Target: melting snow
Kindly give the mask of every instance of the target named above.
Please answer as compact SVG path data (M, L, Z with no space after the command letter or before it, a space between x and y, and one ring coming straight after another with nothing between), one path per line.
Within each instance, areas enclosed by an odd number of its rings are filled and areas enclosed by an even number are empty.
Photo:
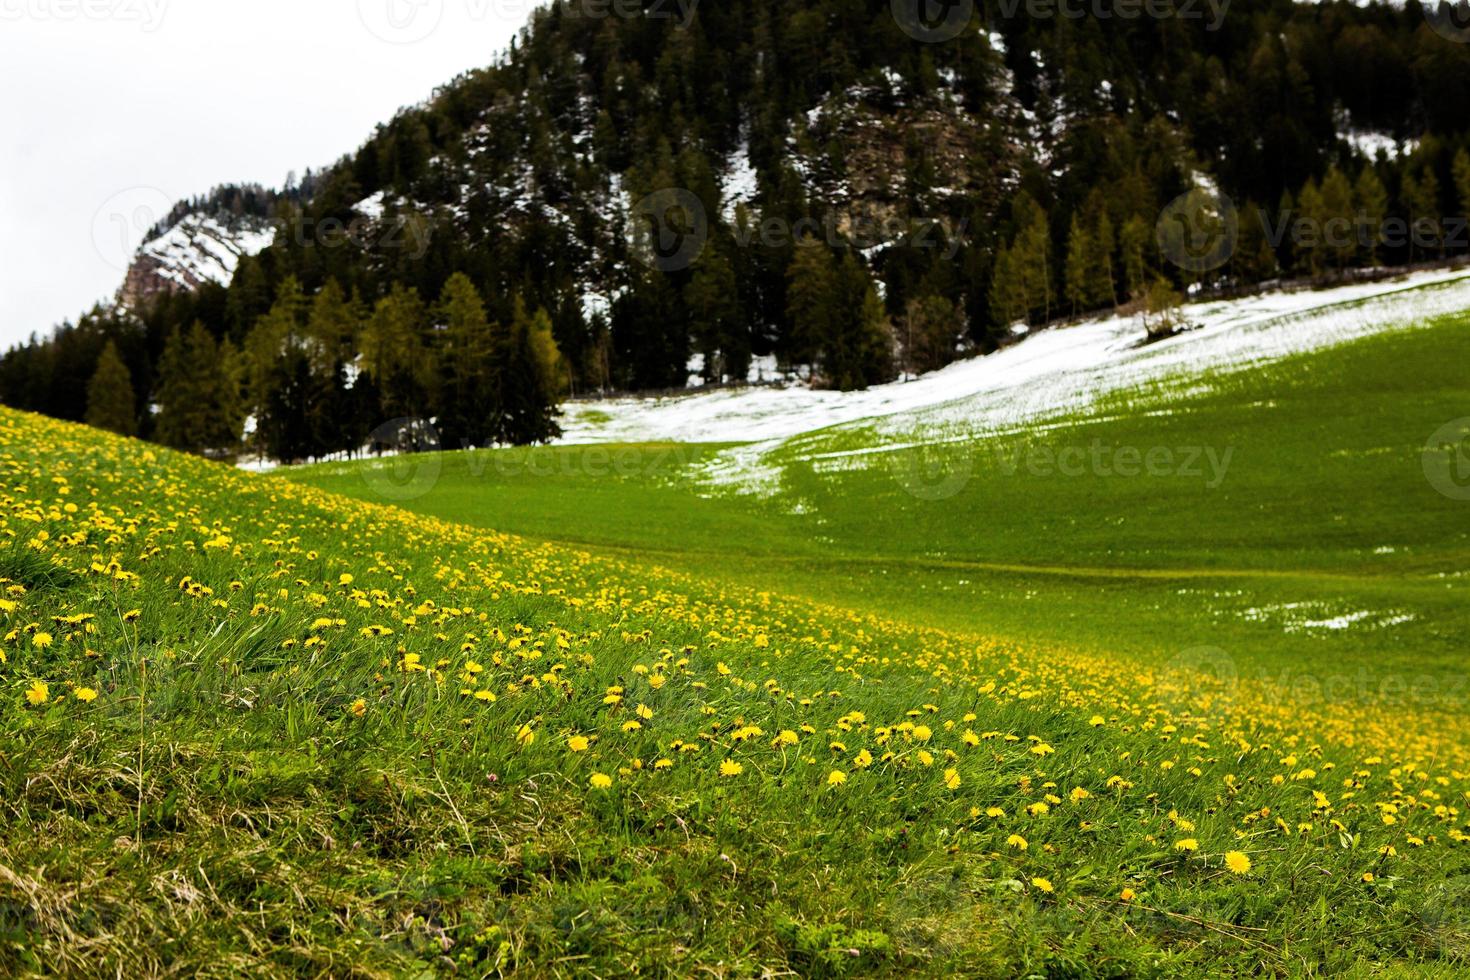
M758 490L771 479L761 458L793 437L827 427L863 422L878 444L861 455L873 455L912 445L967 441L1083 411L1105 397L1174 378L1184 381L1206 370L1235 370L1342 343L1374 333L1419 326L1439 315L1470 309L1470 273L1438 269L1383 282L1356 284L1329 290L1268 293L1243 299L1190 305L1185 311L1196 328L1164 341L1142 346L1143 332L1135 318L1115 316L1038 331L996 353L960 362L919 378L848 393L816 390L797 384L701 392L661 398L622 397L580 403L564 422L563 443L667 441L753 443L721 454L711 471L712 478ZM577 414L590 411L598 422L582 422Z
M274 227L248 224L233 229L215 218L191 213L158 237L143 244L139 253L156 260L159 264L156 274L161 278L185 288L193 288L207 281L229 286L242 256L258 254L271 244L275 236Z

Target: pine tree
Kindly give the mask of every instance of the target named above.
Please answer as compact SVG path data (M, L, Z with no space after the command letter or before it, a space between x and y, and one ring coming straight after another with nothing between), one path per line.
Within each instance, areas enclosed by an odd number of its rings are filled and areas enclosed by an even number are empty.
M1090 307L1096 287L1096 244L1092 235L1084 225L1079 215L1074 212L1071 219L1065 270L1065 294L1073 317Z
M1454 157L1452 165L1452 174L1460 218L1470 218L1470 151L1462 147Z
M528 445L547 442L561 434L555 419L559 413L558 402L565 389L565 369L552 333L550 317L543 308L529 314L525 302L517 295L514 304L514 315L499 347L492 383L496 390L498 411L493 436L497 442L514 445Z
M1401 192L1405 208L1409 215L1411 235L1411 260L1437 254L1443 254L1443 243L1439 233L1440 223L1439 199L1440 193L1439 183L1431 167L1425 166L1417 178L1412 172L1405 176Z
M1357 237L1355 233L1354 200L1353 188L1345 174L1335 165L1329 168L1321 186L1321 195L1323 242L1325 257L1332 267L1341 272L1351 265L1357 250Z
M1298 195L1297 205L1302 225L1306 232L1295 241L1295 249L1298 271L1316 279L1321 277L1327 258L1327 250L1324 238L1324 228L1327 216L1322 195L1315 180L1309 178Z
M354 448L365 434L365 427L353 418L353 401L348 390L347 367L354 359L360 316L357 302L348 300L336 279L329 279L311 302L305 330L306 350L313 384L319 392L311 401L313 411L309 419L314 441L324 453Z
M1043 321L1050 320L1054 298L1051 237L1046 213L1030 195L1023 191L1017 197L1013 205L1018 231L1012 244L1013 260L1025 294L1028 318L1040 311Z
M717 383L727 378L741 382L746 378L751 357L749 334L743 329L738 302L739 293L733 267L720 249L711 245L701 257L685 290L685 300L695 332L696 350L704 355L704 379Z
M1026 318L1028 312L1025 285L1018 269L1014 252L1007 246L1002 246L997 253L993 268L989 300L992 313L1002 326L1009 327Z
M480 446L490 440L496 428L497 399L491 365L496 356L495 338L480 294L468 276L457 272L447 280L442 290L436 312L439 346L437 360L442 388L438 414L442 437L449 446Z
M227 457L233 456L238 449L244 408L239 397L239 374L231 344L217 342L201 322L195 321L186 333L175 330L169 336L160 361L155 398L160 408L155 425L155 438L166 445L191 452Z
M86 423L91 426L111 431L124 436L134 436L137 430L136 401L130 374L119 353L115 342L108 339L87 388Z
M415 289L397 283L389 293L375 304L372 314L364 324L359 341L363 373L377 390L380 401L376 407L384 421L396 418L414 418L427 419L437 401L437 367L428 350L426 339L429 329L429 317L424 303Z
M1098 259L1094 266L1094 276L1090 289L1090 303L1095 306L1108 305L1116 307L1118 303L1114 255L1117 247L1115 231L1111 220L1105 210L1099 213L1096 226L1095 243Z
M808 237L796 247L788 272L787 301L787 314L791 327L789 353L793 362L814 362L833 333L833 322L837 300L837 266L831 251L826 245Z
M819 361L823 383L838 390L854 390L891 380L893 376L893 331L873 280L850 248L835 269L834 282L836 303L828 322L828 336L822 344Z
M1371 266L1378 266L1381 255L1384 225L1388 210L1388 194L1374 167L1370 165L1364 167L1354 185L1354 204L1359 254L1362 261Z
M938 369L953 361L964 331L963 317L951 301L941 296L928 295L911 299L906 306L899 337L902 349L905 369L915 375Z
M1124 223L1120 238L1120 249L1122 254L1126 289L1129 300L1139 300L1143 298L1152 281L1149 271L1148 250L1150 231L1148 224L1138 215L1132 215Z
M280 285L275 302L249 333L244 350L248 406L255 417L254 446L261 454L286 463L302 460L320 454L324 447L317 439L312 420L322 411L319 403L325 394L314 378L305 322L309 304L297 280L290 276Z

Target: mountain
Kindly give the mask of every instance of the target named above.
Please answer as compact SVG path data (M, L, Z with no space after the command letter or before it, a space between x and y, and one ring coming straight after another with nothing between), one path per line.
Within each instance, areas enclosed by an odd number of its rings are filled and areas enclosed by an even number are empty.
M207 213L191 211L165 230L143 243L127 272L117 298L119 307L138 309L148 305L165 292L193 291L208 283L228 288L242 258L256 256L275 241L275 229L268 221L258 218L223 219Z
M83 410L72 397L112 338L132 371L144 433L150 431L157 369L169 336L199 320L214 339L242 350L284 290L307 300L335 281L359 325L344 370L318 380L345 389L362 374L367 314L396 290L431 304L412 328L430 366L411 398L360 390L353 426L321 434L335 449L395 411L443 412L436 381L450 369L435 300L456 273L472 282L493 325L512 323L519 305L546 314L566 391L683 388L693 363L707 382L745 379L752 358L773 358L832 387L860 387L995 347L1014 326L1186 291L1237 290L1287 274L1336 280L1363 266L1412 262L1470 251L1462 220L1470 202L1470 134L1461 107L1470 101L1470 46L1454 43L1436 13L1420 7L1250 0L1212 7L1182 2L1165 16L1057 16L1009 1L974 6L969 21L916 21L890 0L825 0L797 5L737 0L676 13L670 3L646 0L634 16L562 1L537 11L510 50L385 122L357 151L284 191L238 190L184 205L142 250L124 285L122 309L100 309L52 338L13 350L0 365L0 400L72 418ZM1230 218L1232 247L1211 263L1184 258L1161 228L1181 199L1211 228ZM1312 234L1336 220L1360 231L1344 244ZM1393 222L1428 222L1429 236L1381 234Z

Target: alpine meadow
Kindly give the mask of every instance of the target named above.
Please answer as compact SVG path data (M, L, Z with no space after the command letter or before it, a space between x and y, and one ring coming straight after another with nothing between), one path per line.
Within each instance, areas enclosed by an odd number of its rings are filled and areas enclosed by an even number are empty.
M0 70L17 115L5 132L0 340L0 977L1470 977L1470 0L804 0L554 0L550 2L113 0L99 4L17 3L0 10ZM64 68L55 86L25 85L45 64ZM337 161L265 181L323 151Z

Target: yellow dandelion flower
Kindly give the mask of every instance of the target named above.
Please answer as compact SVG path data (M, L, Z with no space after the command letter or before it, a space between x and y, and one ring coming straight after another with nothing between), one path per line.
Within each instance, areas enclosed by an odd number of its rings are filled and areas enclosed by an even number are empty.
M25 696L30 705L37 706L44 704L49 700L50 694L48 685L43 681L37 680L26 690Z
M1026 851L1029 847L1029 843L1023 836L1016 834L1011 834L1006 841L1007 845L1017 850Z
M837 770L832 770L827 779L828 786L840 786L846 783L848 779L847 775L841 771Z
M719 769L720 776L730 777L737 776L743 773L744 769L743 764L728 759L721 762Z
M1175 842L1174 846L1177 851L1186 852L1194 852L1198 850L1198 841L1194 838L1184 838Z
M611 777L600 772L591 774L589 781L590 785L593 789L602 790L610 788L613 782Z
M1247 855L1239 851L1228 851L1225 856L1225 864L1229 871L1240 876L1247 873L1252 869L1252 862Z
M33 646L39 649L44 649L52 645L53 641L52 634L45 632L38 632L33 637L32 642Z
M567 738L567 745L570 751L575 752L582 752L587 751L590 745L590 741L587 737L579 735L575 735Z
M90 687L79 687L74 690L73 695L77 700L85 703L89 703L96 700L98 696L98 692Z
M944 774L945 787L952 791L956 790L961 786L962 782L960 775L956 769L951 768L946 770Z
M1033 877L1031 880L1032 885L1044 893L1050 894L1054 892L1054 886L1048 879L1041 877Z

